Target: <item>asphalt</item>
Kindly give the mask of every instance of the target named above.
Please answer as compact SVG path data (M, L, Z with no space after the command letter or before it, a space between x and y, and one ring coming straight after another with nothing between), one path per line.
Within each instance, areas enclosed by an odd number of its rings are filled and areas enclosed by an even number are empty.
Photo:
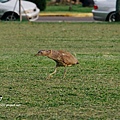
M91 13L77 13L63 12L57 12L53 13L49 12L43 13L41 11L40 16L52 16L50 17L55 16L63 16L67 17L65 16L72 17L92 17L94 15Z

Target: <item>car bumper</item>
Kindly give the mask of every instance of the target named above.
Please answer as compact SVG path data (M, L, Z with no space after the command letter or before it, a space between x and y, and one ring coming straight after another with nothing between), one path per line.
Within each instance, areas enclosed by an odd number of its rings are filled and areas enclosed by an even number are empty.
M38 8L35 12L26 14L24 14L26 13L22 14L22 19L25 20L32 21L36 21L39 17L40 10Z
M93 16L94 19L97 20L102 21L106 21L107 17L109 13L105 12L98 11L92 10Z

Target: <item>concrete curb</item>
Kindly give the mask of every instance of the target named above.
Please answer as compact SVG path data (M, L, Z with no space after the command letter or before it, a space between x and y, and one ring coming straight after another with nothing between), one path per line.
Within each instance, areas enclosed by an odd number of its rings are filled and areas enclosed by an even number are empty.
M94 15L91 13L72 13L66 12L62 13L56 12L58 13L40 13L40 16L52 16L50 17L54 16L58 16L69 17L92 17Z

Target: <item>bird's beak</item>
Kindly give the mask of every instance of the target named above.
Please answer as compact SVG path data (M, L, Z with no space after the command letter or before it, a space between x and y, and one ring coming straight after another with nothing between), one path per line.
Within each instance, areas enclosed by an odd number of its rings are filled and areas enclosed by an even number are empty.
M34 55L36 56L42 56L41 53L37 53L37 54Z
M38 53L34 55L36 56L40 55L38 54Z

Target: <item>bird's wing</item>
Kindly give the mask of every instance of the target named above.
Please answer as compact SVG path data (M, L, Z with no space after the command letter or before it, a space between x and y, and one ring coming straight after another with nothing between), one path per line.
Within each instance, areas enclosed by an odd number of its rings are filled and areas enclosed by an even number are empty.
M68 65L72 65L78 63L78 61L71 53L67 52L62 52L61 55L61 57L64 63Z

